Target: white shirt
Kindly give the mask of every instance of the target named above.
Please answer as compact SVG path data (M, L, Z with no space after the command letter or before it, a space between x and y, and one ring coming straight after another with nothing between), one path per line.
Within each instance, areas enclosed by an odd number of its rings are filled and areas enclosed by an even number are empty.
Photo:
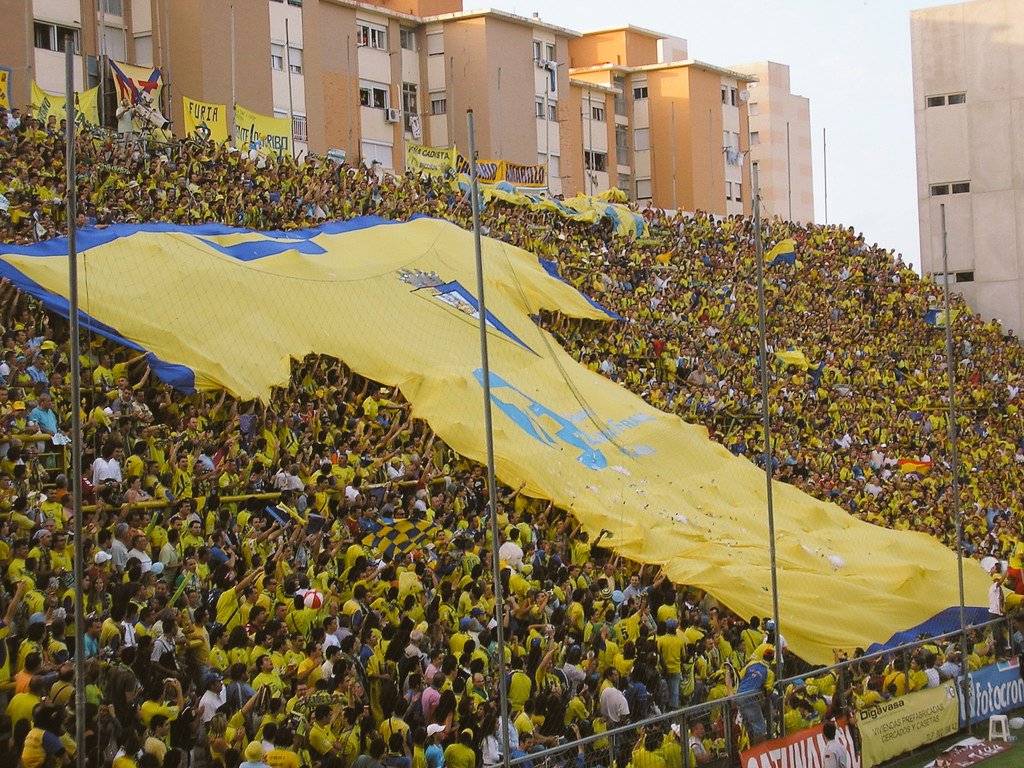
M92 469L93 476L92 480L93 486L98 486L106 480L114 480L117 482L122 482L122 474L120 465L118 461L112 457L109 461L99 457L93 462Z
M200 700L200 705L203 707L201 715L201 720L203 724L208 723L217 713L218 708L226 703L226 687L222 686L220 693L216 693L211 690L206 691Z
M602 716L612 724L617 725L625 722L628 718L630 713L628 703L623 693L613 686L610 686L600 693L600 705Z
M127 559L135 558L138 559L141 565L141 572L144 574L150 571L152 567L152 560L150 555L137 549L133 548L127 552Z
M1003 597L1002 586L1000 582L993 581L990 587L989 594L989 614L1003 616Z
M833 739L827 743L822 753L822 768L850 768L849 756L844 748L837 740Z

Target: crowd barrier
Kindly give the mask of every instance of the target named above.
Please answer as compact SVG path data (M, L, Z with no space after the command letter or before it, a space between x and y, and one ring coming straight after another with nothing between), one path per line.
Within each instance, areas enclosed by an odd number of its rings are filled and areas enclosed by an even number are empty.
M661 755L668 766L726 768L774 768L822 765L823 723L785 734L779 703L787 688L807 678L835 674L838 688L856 672L880 660L904 659L903 674L908 674L910 657L925 646L938 644L944 649L963 648L963 634L957 630L868 654L781 680L772 689L757 696L735 694L624 724L549 748L527 753L515 753L509 764L520 768L621 768L637 764L632 755L649 733L663 734ZM845 707L836 720L836 740L848 754L852 768L873 768L905 753L924 747L985 721L991 716L1024 708L1024 684L1016 654L968 673L970 689L965 696L963 674L930 687L863 708ZM769 739L751 745L741 714L755 700L765 718ZM1013 617L968 626L967 633L1001 629L1019 651L1020 640ZM687 747L696 724L702 723L707 755L695 761ZM679 761L670 759L678 746Z

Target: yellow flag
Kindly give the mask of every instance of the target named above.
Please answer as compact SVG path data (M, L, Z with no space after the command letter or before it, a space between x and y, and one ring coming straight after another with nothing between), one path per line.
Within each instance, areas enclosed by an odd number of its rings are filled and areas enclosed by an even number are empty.
M191 138L195 138L220 144L227 141L228 136L227 119L227 109L225 105L204 103L187 97L182 97L185 135Z
M31 89L33 113L35 117L45 127L51 115L55 115L58 122L66 118L65 97L58 94L54 94L44 91L33 80ZM76 93L77 108L76 113L76 122L80 124L99 125L98 104L98 86L83 92Z
M278 118L258 114L241 106L235 105L235 146L248 150L253 149L264 155L272 154L279 156L292 154L292 136L290 120L286 117Z

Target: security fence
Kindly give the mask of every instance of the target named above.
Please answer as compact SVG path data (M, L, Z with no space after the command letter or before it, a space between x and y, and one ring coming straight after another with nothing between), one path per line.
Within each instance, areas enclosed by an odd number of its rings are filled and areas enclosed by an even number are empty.
M810 725L810 721L821 720L819 699L827 689L828 712L837 725L836 740L865 768L943 738L999 712L1024 706L1024 684L1012 655L1020 649L1022 637L1012 616L953 631L848 659L776 682L772 689L754 694L732 694L633 722L608 722L596 702L593 719L570 729L577 737L556 746L524 752L512 747L510 765L522 768L622 768L626 766L678 768L741 766L745 768L779 764L784 752L805 754L823 748L822 724ZM970 686L961 661L966 651L969 665L989 656L1009 661L970 671ZM774 755L767 763L759 758L769 751ZM986 681L997 674L1004 683ZM998 640L1007 644L995 649Z

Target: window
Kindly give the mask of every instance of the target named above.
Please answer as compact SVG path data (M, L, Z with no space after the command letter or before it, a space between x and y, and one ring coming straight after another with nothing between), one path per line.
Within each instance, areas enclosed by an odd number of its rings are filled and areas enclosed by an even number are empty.
M733 197L734 201L738 202L742 202L742 196L741 189L742 185L741 182L733 182Z
M585 169L589 171L596 171L603 172L607 171L607 153L587 150L584 153Z
M382 26L366 23L359 23L357 33L357 45L382 50L387 50L387 39L386 28Z
M123 0L102 0L102 4L101 7L104 13L115 16L123 16Z
M401 96L402 100L403 119L405 124L405 130L412 132L411 120L413 116L418 116L418 89L416 84L408 83L403 83Z
M446 93L442 91L430 93L430 111L431 115L445 115L447 112Z
M548 107L548 120L552 122L557 122L557 102L549 102Z
M591 119L600 122L605 122L605 107L591 103Z
M389 169L393 168L393 149L392 145L376 142L363 140L360 147L363 161L367 167L373 167L374 163L385 168Z
M533 58L534 62L542 60L542 53L543 49L542 42L538 40L533 40Z
M935 107L944 106L946 102L946 98L943 94L942 96L931 96L927 97L926 103L927 107Z
M555 44L551 43L547 43L545 46L545 57L547 61L556 61L557 57L556 52L556 48Z
M651 179L638 179L636 182L636 195L637 199L650 199L652 196L652 186Z
M966 93L955 93L948 95L947 100L947 104L950 105L964 104L966 101Z
M756 146L760 144L759 131L752 131L750 134L750 146Z
M284 45L273 43L271 45L271 65L273 70L279 71L283 71L284 65Z
M44 22L35 22L34 29L35 47L41 49L60 52L66 52L65 40L67 35L71 35L74 54L80 53L79 47L80 39L78 30L73 28Z
M970 192L970 182L960 182L958 183L951 183L951 194L964 194Z
M729 99L728 104L733 107L737 106L738 102L738 92L737 88L733 87L728 87L729 93Z
M619 75L614 78L614 86L617 90L614 99L614 110L616 115L626 116L626 105L625 94L626 92L625 79Z
M427 48L428 56L432 56L443 55L444 51L444 37L443 32L435 32L426 34Z
M973 271L965 271L961 272L955 273L955 282L959 283L962 282L974 282L974 275Z
M535 99L535 117L538 119L544 119L544 104L543 99Z
M646 128L634 130L634 151L644 151L650 149L650 129Z
M725 185L725 191L726 199L731 201L733 198L732 196L733 182L726 180Z
M728 103L729 95L729 88L725 85L721 85L721 101L723 105Z
M628 154L628 127L624 125L615 125L615 137L616 153L620 163L623 162Z
M931 196L940 196L949 194L949 184L939 184L937 185L931 185L930 190Z
M288 4L294 6L301 7L302 5L302 0L288 0Z
M618 188L624 191L629 196L632 190L632 184L631 175L624 173L619 173L617 183Z
M293 114L292 121L292 128L293 140L299 142L305 142L308 140L307 125L307 120L305 115L301 115Z
M758 116L759 112L758 102L748 102L748 116L753 117Z
M645 85L641 86L637 86L633 88L633 97L635 100L648 99L648 87Z
M293 74L302 74L303 70L302 61L302 48L290 47L288 51L289 57L289 72Z
M403 50L414 51L416 50L416 39L414 29L402 27L400 30L400 45Z
M387 109L389 106L389 91L386 85L381 84L363 83L360 87L360 106L376 109Z

